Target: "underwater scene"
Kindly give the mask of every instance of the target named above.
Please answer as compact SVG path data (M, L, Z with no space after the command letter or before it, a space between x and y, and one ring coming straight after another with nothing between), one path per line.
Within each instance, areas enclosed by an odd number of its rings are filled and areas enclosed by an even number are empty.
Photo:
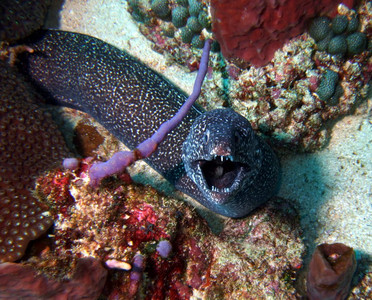
M280 1L218 0L1 0L0 8L0 299L194 299L329 299L372 299L372 132L371 99L372 2L365 0L284 0Z

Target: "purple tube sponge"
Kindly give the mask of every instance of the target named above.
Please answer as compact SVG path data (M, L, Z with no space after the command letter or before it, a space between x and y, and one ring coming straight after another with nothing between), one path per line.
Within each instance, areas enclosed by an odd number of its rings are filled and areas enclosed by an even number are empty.
M148 139L141 143L132 151L125 151L114 154L113 157L106 162L97 163L92 166L89 171L90 177L90 185L97 186L102 179L108 176L122 172L130 165L136 161L150 156L157 148L160 143L164 140L168 133L172 131L183 119L185 117L200 94L203 81L207 72L208 66L209 54L212 41L207 39L204 46L199 69L194 85L193 90L191 94L176 114L169 120L163 123L155 133Z
M137 282L141 279L144 267L144 257L140 254L139 253L134 256L132 266L132 270L130 274L130 279Z
M160 256L164 258L167 258L169 255L172 249L172 246L170 242L166 240L162 240L164 241L160 241L156 249Z
M309 267L309 271L307 277L307 295L310 300L319 300L323 299L332 300L342 300L347 298L350 288L351 281L356 268L356 261L355 254L353 249L341 243L336 243L334 244L322 244L317 247L313 254Z

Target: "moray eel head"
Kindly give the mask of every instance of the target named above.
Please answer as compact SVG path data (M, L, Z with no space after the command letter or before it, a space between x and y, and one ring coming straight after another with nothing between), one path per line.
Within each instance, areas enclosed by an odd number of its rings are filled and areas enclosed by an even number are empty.
M221 214L233 217L239 217L247 214L267 199L273 193L261 192L263 182L256 182L268 170L263 170L263 165L266 161L264 155L268 153L273 159L274 169L279 170L278 162L273 152L254 132L250 124L246 119L230 109L218 109L203 114L196 119L183 146L182 158L185 166L186 173L196 185L204 197L200 202L207 207ZM276 179L273 185L277 185Z

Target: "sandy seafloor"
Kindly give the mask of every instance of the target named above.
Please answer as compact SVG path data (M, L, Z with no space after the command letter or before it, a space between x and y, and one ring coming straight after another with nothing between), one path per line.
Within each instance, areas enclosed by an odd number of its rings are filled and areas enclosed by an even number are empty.
M330 143L325 149L311 154L291 155L282 159L283 175L283 181L279 196L296 201L301 215L301 222L305 241L309 247L310 251L318 244L325 242L331 243L341 242L356 249L357 257L361 255L369 261L370 271L372 267L372 198L371 194L372 180L372 123L371 116L367 114L371 109L371 99L369 102L362 105L354 115L345 117L334 126ZM177 65L165 65L165 58L151 49L151 43L139 31L137 26L126 9L126 1L104 0L88 0L82 1L66 0L62 5L62 10L52 9L46 27L88 34L103 40L119 48L124 49L141 60L152 68L163 74L186 92L190 94L196 73L186 73ZM159 179L150 179L154 184ZM166 185L163 180L158 185ZM140 164L142 174L144 166ZM179 197L179 193L172 193Z

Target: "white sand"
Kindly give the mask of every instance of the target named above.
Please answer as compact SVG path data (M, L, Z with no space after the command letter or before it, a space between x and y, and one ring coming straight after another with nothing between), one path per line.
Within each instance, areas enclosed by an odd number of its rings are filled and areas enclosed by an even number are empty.
M364 112L356 116L350 116L337 123L332 133L333 137L329 145L325 150L312 154L293 155L282 160L283 170L283 181L280 196L296 201L300 210L305 239L312 249L317 243L328 242L342 242L355 248L360 253L369 255L370 263L372 255L372 201L371 197L372 175L372 153L371 149L372 129L371 122L367 120L367 108L365 104ZM81 1L66 0L60 13L59 26L55 25L55 17L48 22L49 26L57 27L61 29L92 35L129 52L143 61L152 68L163 74L187 92L190 93L196 73L184 73L181 68L175 65L166 66L164 57L151 50L149 41L142 36L126 9L126 1L93 0Z
M324 150L311 154L292 156L282 160L283 170L283 182L280 195L289 199L293 199L299 204L302 224L306 237L310 245L326 242L330 243L342 242L365 254L372 255L372 200L371 196L372 176L372 127L365 114L355 116L348 116L336 124L333 130L330 145Z

